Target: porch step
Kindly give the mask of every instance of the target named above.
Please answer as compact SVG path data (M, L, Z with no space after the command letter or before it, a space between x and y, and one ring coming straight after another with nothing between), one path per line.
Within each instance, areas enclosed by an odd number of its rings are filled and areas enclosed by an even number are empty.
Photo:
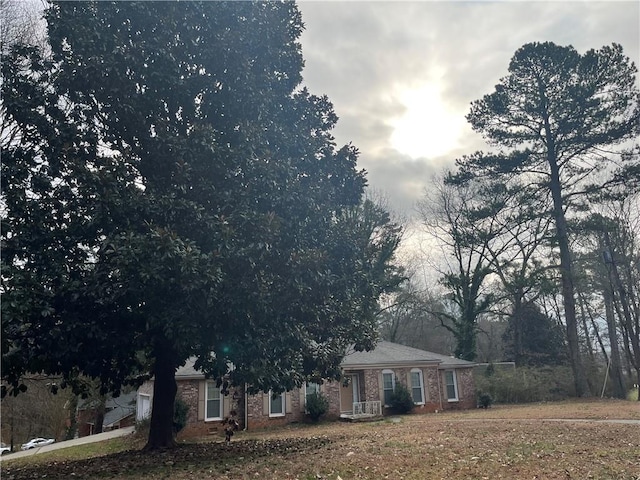
M354 415L350 414L340 414L340 421L355 423L356 422L368 422L379 421L385 418L381 415L365 414Z

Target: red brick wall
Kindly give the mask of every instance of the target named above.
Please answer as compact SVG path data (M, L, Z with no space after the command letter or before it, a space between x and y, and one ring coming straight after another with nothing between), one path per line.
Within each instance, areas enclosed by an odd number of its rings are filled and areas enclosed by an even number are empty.
M467 409L476 407L475 386L471 368L456 369L459 402L448 402L446 396L446 388L444 384L443 371L434 366L432 367L422 367L425 399L425 404L414 407L412 413L419 414L451 409ZM380 400L380 369L364 370L362 374L364 392L361 392L361 398L365 401L375 401ZM390 369L396 376L396 381L403 383L408 387L407 382L408 375L412 368L408 367Z
M446 388L443 394L443 405L445 410L457 410L472 409L477 407L475 388L475 382L473 376L473 368L467 368L463 369L456 369L456 376L458 391L458 402L448 402L446 398Z
M189 407L187 418L187 424L178 435L179 439L199 436L212 435L219 435L224 438L222 421L206 421L198 419L198 405L200 394L199 390L200 384L203 380L181 380L177 382L178 389L177 394ZM237 414L236 418L240 425L240 429L244 428L244 404L243 397L244 393L242 389L235 390L236 399L233 400L234 391L232 390L229 395L225 396L225 402L231 402L229 409L235 410Z
M333 381L324 383L321 387L321 391L327 398L329 402L329 407L324 419L339 419L340 415L340 396L341 382Z
M448 402L446 398L446 388L444 384L443 371L434 366L422 368L425 393L425 405L417 406L411 412L417 414L431 413L441 410L476 408L475 386L471 368L456 369L459 402ZM282 417L271 417L264 411L263 394L249 395L247 399L248 429L260 429L284 425L294 422L302 422L306 420L299 389L287 394L287 413ZM184 380L178 382L178 393L189 406L187 426L179 433L179 438L208 435L219 435L223 439L222 424L219 420L206 422L198 419L199 380ZM364 401L380 401L379 369L360 371L361 399ZM321 390L329 400L329 410L324 418L331 419L338 419L340 415L340 395L341 383L336 381L323 384ZM244 406L243 391L239 390L236 395L237 400L232 407L238 412L237 418L244 429ZM393 370L399 382L407 384L407 375L412 368L398 368Z
M95 421L95 410L91 409L87 409L85 410L80 410L77 417L78 433L78 437L83 437L91 435L92 426L90 423L92 423Z
M381 400L379 392L380 387L379 380L379 370L366 370L363 372L364 376L364 395L361 391L361 398L365 399L362 401L376 401Z
M275 426L280 426L295 422L301 422L305 420L305 416L304 409L300 400L300 390L294 390L286 393L285 407L287 413L283 416L275 417L270 417L264 406L264 399L263 395L269 395L267 394L259 393L255 395L249 395L247 399L248 425L248 430L268 428Z
M475 384L472 372L473 368L460 368L455 369L458 392L458 401L448 401L444 376L444 370L437 371L442 383L441 388L442 407L438 409L447 410L460 410L476 408L476 403Z
M202 380L182 380L177 382L177 386L178 388L176 397L182 399L189 407L187 415L187 426L199 423L198 416L199 385Z

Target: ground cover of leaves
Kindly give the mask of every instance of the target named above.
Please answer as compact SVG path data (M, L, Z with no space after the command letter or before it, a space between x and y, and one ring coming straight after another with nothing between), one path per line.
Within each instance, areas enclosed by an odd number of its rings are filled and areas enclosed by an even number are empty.
M242 479L333 479L412 479L419 480L456 478L473 479L589 479L640 480L640 424L611 422L617 419L640 420L640 404L636 402L610 401L569 402L516 406L498 406L486 410L391 417L379 422L361 423L328 422L317 425L299 425L258 432L239 432L228 446L217 435L183 443L175 450L148 454L135 449L142 444L131 443L130 450L89 459L46 461L46 453L19 461L3 462L1 476L2 480L67 479Z

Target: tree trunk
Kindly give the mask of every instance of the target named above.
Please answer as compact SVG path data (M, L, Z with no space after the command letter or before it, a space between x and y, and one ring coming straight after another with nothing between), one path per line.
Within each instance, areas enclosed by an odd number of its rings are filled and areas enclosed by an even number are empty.
M78 427L78 411L77 413L78 405L78 395L72 395L69 404L68 410L69 412L68 427L65 434L65 440L70 440L74 439L77 433Z
M605 230L604 235L606 245L610 248L609 251L611 255L610 271L613 281L614 302L616 293L622 308L621 323L625 326L628 333L633 355L631 359L636 371L638 384L640 385L640 318L633 318L629 304L626 290L619 275L613 251L610 247L611 243L609 235ZM640 401L640 392L637 399Z
M616 398L626 399L626 390L622 370L617 331L616 326L612 296L611 285L605 285L603 290L605 306L605 310L610 346L610 355L611 359L610 363L611 377L613 388L612 394Z
M522 325L522 299L524 296L522 293L522 289L519 289L514 302L513 314L511 320L513 327L514 357L515 364L519 367L523 365L523 348Z
M175 379L176 366L170 348L158 348L156 351L156 357L153 371L154 377L153 402L148 441L144 449L147 450L155 450L175 447L174 429L173 425L174 407L177 390L177 385Z
M569 356L574 378L576 394L579 397L586 397L591 395L588 384L580 353L574 287L572 257L569 244L568 228L564 212L560 175L555 152L555 148L548 119L545 119L545 127L547 142L547 159L550 169L550 176L549 187L551 191L553 202L554 217L556 226L556 238L560 251L560 267L563 301Z
M97 434L102 433L105 413L106 407L106 395L100 395L98 400L99 402L96 408L96 413L94 421L94 426L92 434Z

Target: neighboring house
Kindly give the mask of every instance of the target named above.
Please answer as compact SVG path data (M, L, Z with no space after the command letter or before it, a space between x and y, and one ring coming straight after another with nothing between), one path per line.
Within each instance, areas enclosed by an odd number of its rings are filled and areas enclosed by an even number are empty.
M373 351L367 352L348 352L341 365L344 374L342 382L330 381L320 385L311 383L293 391L274 396L269 393L246 396L242 388L233 389L226 395L222 395L215 381L205 379L203 374L193 368L193 359L177 370L176 375L179 396L190 406L187 424L180 436L204 435L222 431L222 420L234 412L242 428L252 429L305 421L305 397L316 390L321 392L329 399L329 408L325 417L331 419L355 419L368 416L384 415L390 413L389 402L390 395L398 381L407 386L414 400L413 413L426 413L442 410L476 408L476 401L473 374L474 363L381 340ZM149 416L152 403L153 381L148 381L138 391L138 416L143 410Z
M136 402L139 395L134 391L129 393L123 394L116 398L108 398L105 402L105 411L103 420L102 431L105 432L134 425L136 420ZM96 430L95 426L99 405L97 405L96 400L92 399L79 406L78 417L78 436L82 437L94 434Z

